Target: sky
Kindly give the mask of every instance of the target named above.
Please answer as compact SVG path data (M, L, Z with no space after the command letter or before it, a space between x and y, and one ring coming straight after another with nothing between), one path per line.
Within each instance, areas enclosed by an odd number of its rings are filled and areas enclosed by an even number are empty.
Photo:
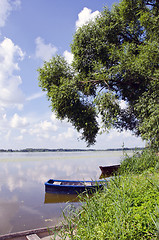
M60 148L86 148L87 144L80 139L80 135L67 120L59 121L51 110L50 103L47 99L46 95L38 85L38 74L37 69L43 66L44 61L47 61L57 54L64 56L70 64L73 58L70 50L70 45L77 28L81 26L91 19L97 16L105 5L110 9L115 0L0 0L0 149L13 149L36 148L49 148L53 149ZM120 133L113 129L108 133L98 134L96 144L90 147L97 149L120 148L124 145L126 147L142 147L145 145L141 138L134 137L130 131Z

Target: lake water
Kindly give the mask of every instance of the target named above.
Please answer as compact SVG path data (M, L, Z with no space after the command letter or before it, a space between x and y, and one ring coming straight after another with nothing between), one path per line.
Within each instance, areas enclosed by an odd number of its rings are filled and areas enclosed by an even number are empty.
M49 178L68 180L98 180L101 174L99 166L107 166L121 163L122 151L88 151L86 152L62 152L40 153L0 153L0 235L20 231L43 227L52 226L60 222L62 215L62 211L68 203L67 202L66 196L58 195L55 196L45 195L45 189L44 184ZM74 206L78 206L79 202L74 202ZM73 200L69 199L72 203Z

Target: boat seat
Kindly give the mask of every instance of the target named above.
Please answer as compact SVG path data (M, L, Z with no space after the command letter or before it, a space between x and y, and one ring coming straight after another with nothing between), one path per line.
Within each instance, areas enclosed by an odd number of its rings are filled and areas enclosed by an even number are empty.
M60 186L61 185L83 185L82 182L75 182L71 181L73 182L69 182L65 181L67 182L61 182Z

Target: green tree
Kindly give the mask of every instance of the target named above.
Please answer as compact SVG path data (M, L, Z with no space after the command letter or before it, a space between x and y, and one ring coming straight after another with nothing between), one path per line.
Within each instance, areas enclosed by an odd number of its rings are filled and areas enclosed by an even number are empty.
M80 130L83 138L89 145L94 143L96 136L100 129L97 119L101 115L103 131L107 131L111 128L114 127L120 130L128 129L150 142L154 147L159 147L159 79L159 0L123 0L118 5L114 5L110 11L106 7L95 20L84 25L75 32L71 48L74 58L72 65L70 65L60 56L53 57L49 62L45 62L42 68L38 68L39 74L39 84L43 91L47 91L48 98L51 100L52 110L56 112L57 117L61 119L67 118L79 132ZM121 100L127 101L127 107L122 109L120 104Z

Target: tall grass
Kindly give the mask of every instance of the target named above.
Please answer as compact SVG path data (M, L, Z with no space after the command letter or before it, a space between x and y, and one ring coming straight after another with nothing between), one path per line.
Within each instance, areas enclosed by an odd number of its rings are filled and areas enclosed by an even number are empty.
M122 160L119 173L122 174L134 173L135 174L141 173L146 170L152 168L159 168L159 157L156 153L156 152L148 148L149 149L145 149L141 152L135 151L133 155L134 156L129 156L128 154L124 153L123 160Z
M107 187L105 187L103 191L96 192L91 198L88 196L84 197L85 203L78 209L72 211L71 214L64 214L65 224L68 222L69 227L60 233L61 239L92 240L124 240L159 239L159 213L158 209L159 203L159 172L157 166L158 162L158 158L154 152L150 152L150 150L147 150L142 153L135 153L131 158L128 156L124 156L120 171L124 175L116 176L109 181Z
M126 240L153 239L157 239L157 235L156 224L159 217L159 213L157 210L157 205L159 205L159 193L157 190L156 186L159 180L159 177L157 173L150 175L144 174L140 176L132 176L116 177L109 182L107 187L102 192L98 192L91 198L86 197L85 202L80 209L74 211L71 219L66 217L66 221L69 221L69 226L75 226L62 233L62 239L66 239L66 235L70 239L77 239L94 240L96 239L103 240L128 239Z

